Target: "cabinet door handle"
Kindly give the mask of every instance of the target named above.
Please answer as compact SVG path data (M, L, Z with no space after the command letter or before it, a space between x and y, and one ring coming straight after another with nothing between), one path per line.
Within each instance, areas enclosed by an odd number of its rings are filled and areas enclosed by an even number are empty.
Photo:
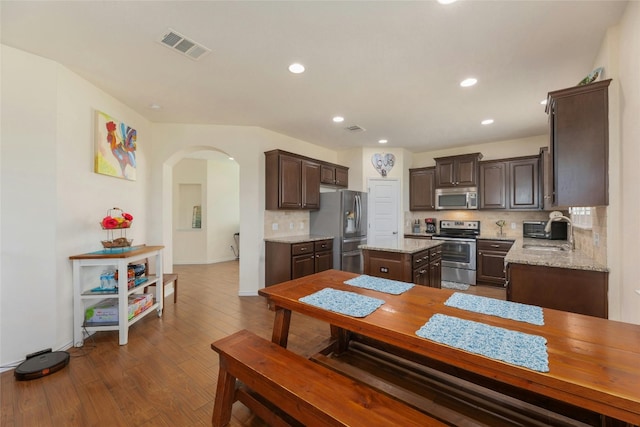
M300 248L300 251L306 251L306 247L302 247L304 248Z
M482 255L482 252L480 251L478 251L478 255Z

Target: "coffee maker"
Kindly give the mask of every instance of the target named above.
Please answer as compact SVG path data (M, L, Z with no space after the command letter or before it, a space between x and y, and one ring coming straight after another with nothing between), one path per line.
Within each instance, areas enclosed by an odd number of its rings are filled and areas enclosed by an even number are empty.
M436 223L436 218L426 218L425 221L426 229L426 233L431 234L435 233L437 232Z

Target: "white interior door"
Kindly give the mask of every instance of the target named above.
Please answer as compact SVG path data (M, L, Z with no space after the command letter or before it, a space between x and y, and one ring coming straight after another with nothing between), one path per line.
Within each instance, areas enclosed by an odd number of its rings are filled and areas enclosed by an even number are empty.
M368 191L369 231L367 244L380 247L397 248L399 241L398 225L399 211L399 181L392 179L369 179L368 186Z

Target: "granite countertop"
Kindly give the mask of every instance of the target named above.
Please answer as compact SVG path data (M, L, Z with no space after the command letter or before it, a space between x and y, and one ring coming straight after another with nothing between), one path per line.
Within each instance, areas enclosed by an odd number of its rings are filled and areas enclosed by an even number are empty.
M607 267L598 263L579 250L569 251L565 251L537 249L529 249L523 248L523 245L533 245L541 247L547 246L551 247L568 246L568 241L550 240L525 238L523 239L517 239L505 257L505 263L523 264L572 269L605 272L609 271Z
M412 254L420 251L438 246L442 244L442 241L436 240L406 238L401 240L397 248L393 248L367 245L359 245L358 248L365 250L373 250L390 252Z
M264 240L265 242L288 243L292 244L304 242L324 240L329 239L333 239L335 236L316 235L312 235L306 234L307 235L286 236L282 236L266 238Z

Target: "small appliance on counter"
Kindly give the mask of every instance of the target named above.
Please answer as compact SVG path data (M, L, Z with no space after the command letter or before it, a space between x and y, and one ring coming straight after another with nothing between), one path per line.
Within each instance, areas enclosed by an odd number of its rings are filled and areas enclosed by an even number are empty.
M433 234L437 232L436 222L436 218L426 218L425 221L426 229L426 233L431 234Z
M420 224L419 220L415 220L412 227L412 232L415 233L420 233Z
M548 232L545 231L545 226L547 225L547 221L523 221L523 238L532 238L552 240L567 240L567 223L563 222L555 221L551 223L551 230Z

